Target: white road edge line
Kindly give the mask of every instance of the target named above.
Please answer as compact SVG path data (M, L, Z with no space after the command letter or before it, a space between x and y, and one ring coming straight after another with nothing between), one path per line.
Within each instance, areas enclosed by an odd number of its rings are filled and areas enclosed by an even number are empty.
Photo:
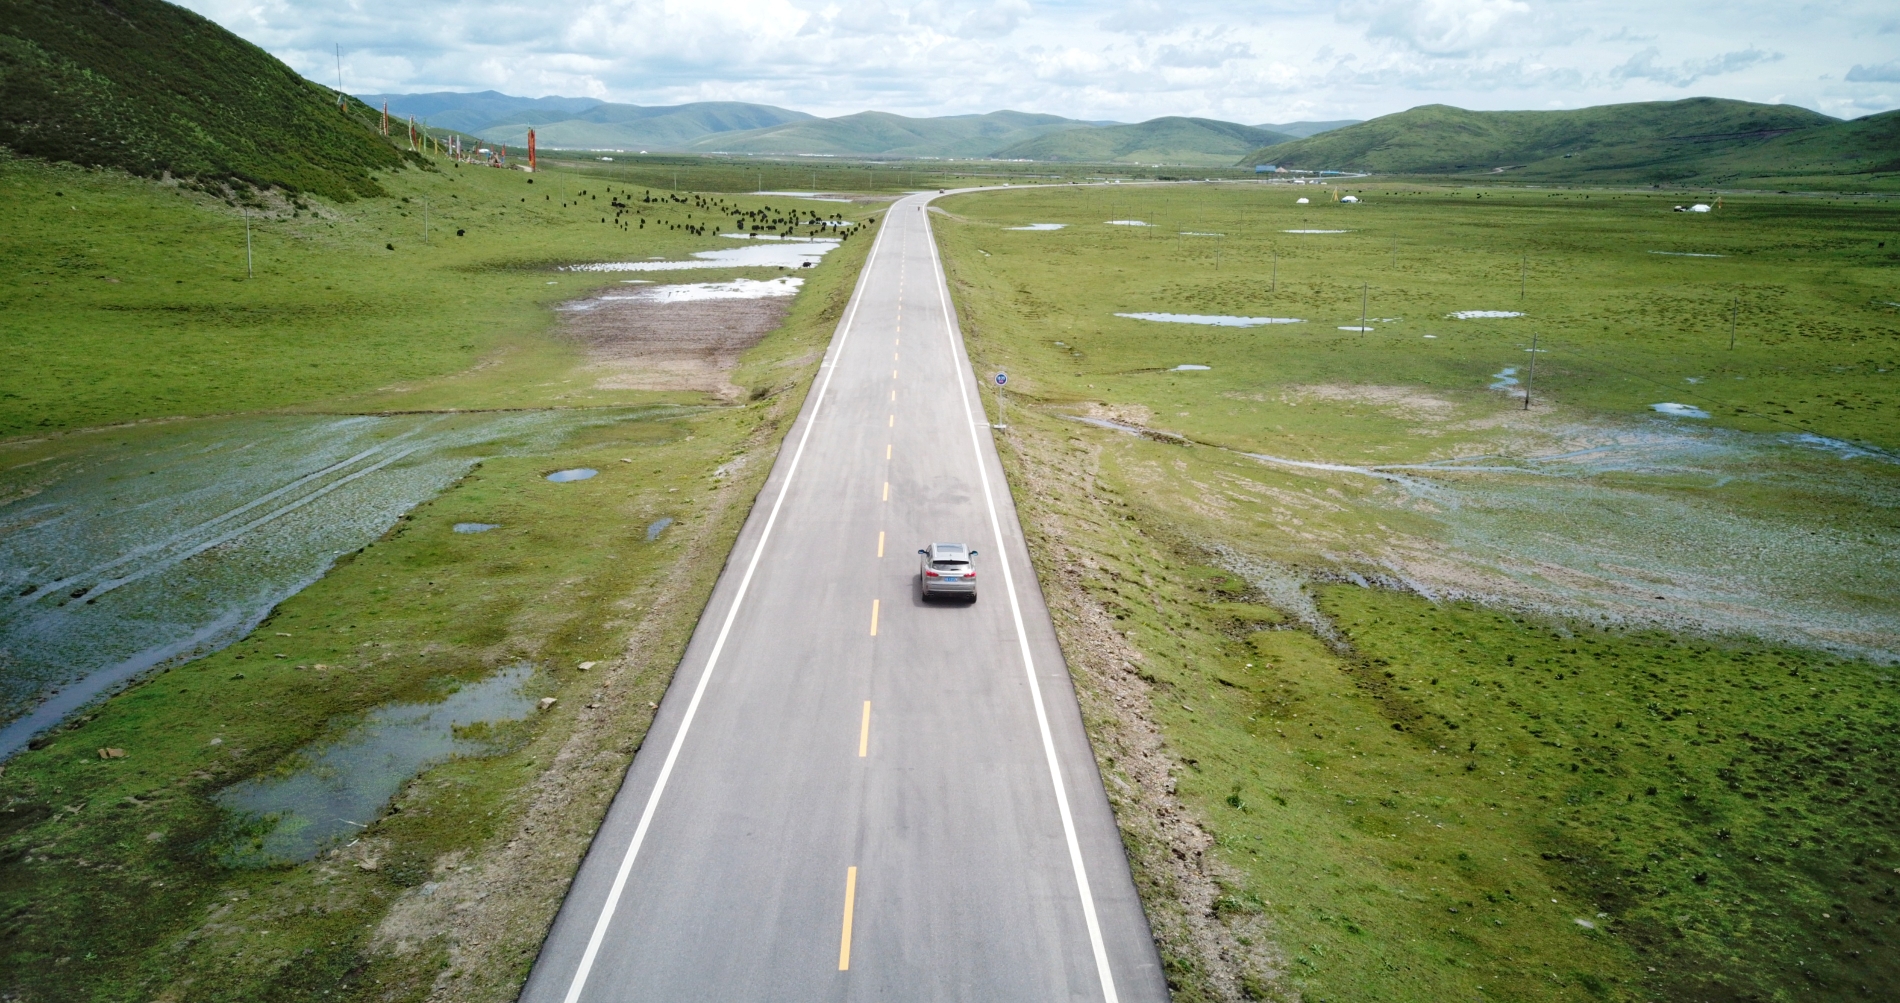
M827 392L852 327L887 227L878 233L831 352L831 360L779 492L725 618L632 837L565 998L565 1003L577 1003L580 997L611 922L637 856L713 672L779 514L820 413Z
M1105 1003L1119 1002L1094 903L1091 889L1034 664L991 485L983 459L968 390L968 378L960 375L955 381L972 431L972 447L982 485L1011 611L1053 787ZM959 369L952 310L947 298L947 282L934 240L927 200L919 206L935 271L946 336L952 353L953 367Z

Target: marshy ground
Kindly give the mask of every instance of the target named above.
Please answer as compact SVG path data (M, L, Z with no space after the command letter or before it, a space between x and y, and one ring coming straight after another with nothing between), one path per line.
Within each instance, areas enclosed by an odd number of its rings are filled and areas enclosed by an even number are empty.
M1672 193L1355 186L1350 206L1288 186L1184 186L1138 190L1027 191L949 199L937 224L978 369L1007 371L1005 457L1179 999L1859 999L1889 995L1900 982L1891 942L1900 911L1895 732L1900 465L1900 314L1893 280L1900 207L1863 198L1727 197L1716 214L1672 214ZM1197 315L1214 323L1155 322L1139 314ZM1016 231L1030 221L1066 221L1060 231Z

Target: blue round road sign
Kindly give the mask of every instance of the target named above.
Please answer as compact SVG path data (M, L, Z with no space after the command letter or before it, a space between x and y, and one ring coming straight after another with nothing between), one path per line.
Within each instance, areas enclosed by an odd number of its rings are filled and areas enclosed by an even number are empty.
M1007 374L1003 372L998 372L995 377L995 381L998 386L1006 385L1008 379Z

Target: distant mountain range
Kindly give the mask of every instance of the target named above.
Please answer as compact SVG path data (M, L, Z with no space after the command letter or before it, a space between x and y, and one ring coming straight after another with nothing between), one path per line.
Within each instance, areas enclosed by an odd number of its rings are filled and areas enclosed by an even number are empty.
M1366 171L1375 173L1445 175L1502 174L1529 180L1671 183L1851 175L1900 171L1900 112L1889 112L1846 122L1798 106L1761 104L1713 98L1695 98L1676 101L1610 105L1567 111L1470 111L1444 105L1428 105L1255 151L1242 164L1272 164L1290 169Z
M1062 130L1019 142L995 151L993 156L1006 159L1115 163L1175 164L1189 166L1229 166L1251 150L1294 140L1292 135L1216 120L1180 117L1164 117L1137 124Z
M540 145L552 148L639 150L658 152L888 157L999 158L1210 166L1227 166L1256 148L1333 129L1352 122L1301 122L1268 129L1206 119L1168 117L1132 125L1012 111L924 118L870 111L828 119L773 106L733 102L706 102L660 107L611 103L587 98L521 98L486 90L478 93L368 94L359 97L374 108L387 104L392 115L476 135L488 141L521 144L532 127Z
M1335 121L1301 121L1283 124L1263 124L1255 126L1255 128L1296 138L1304 138L1352 125L1358 124L1363 120L1337 120Z

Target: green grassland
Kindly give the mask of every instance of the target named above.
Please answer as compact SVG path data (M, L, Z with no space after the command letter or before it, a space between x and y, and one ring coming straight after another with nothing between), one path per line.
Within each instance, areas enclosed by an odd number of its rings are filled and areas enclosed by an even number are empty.
M1681 101L1602 106L1566 111L1473 111L1442 105L1423 106L1314 136L1261 149L1245 157L1244 164L1271 163L1286 167L1420 175L1479 175L1507 170L1515 180L1584 184L1673 184L1778 186L1800 180L1802 188L1851 186L1856 190L1892 190L1900 164L1895 153L1900 114L1890 112L1845 122L1799 107L1694 97Z
M1324 455L1335 442L1375 437L1382 461L1433 458L1434 442L1366 409L1355 424L1273 400L1240 417L1204 404L1225 394L1255 394L1263 383L1362 382L1367 374L1468 399L1489 399L1484 387L1501 365L1523 365L1533 332L1539 337L1538 386L1569 406L1633 416L1660 399L1705 406L1717 425L1764 432L1802 431L1900 449L1900 204L1873 198L1728 198L1719 213L1677 214L1670 207L1708 197L1689 192L1647 193L1355 186L1364 204L1335 204L1317 187L1180 186L1165 188L970 196L944 205L972 222L951 228L958 249L977 254L988 287L1011 303L1011 338L992 361L1027 379L1024 393L1057 398L1143 401L1168 414L1167 428L1207 442L1256 445L1259 425L1275 426L1295 456ZM1302 318L1307 323L1240 329L1146 324L1114 314L1146 311ZM1522 319L1457 321L1446 316L1461 310L1518 311ZM1067 230L1038 233L1003 230L1024 221L1068 222ZM1102 227L1102 220L1134 215L1155 227ZM1180 363L1210 365L1212 372L1190 375L1160 373ZM1169 398L1177 387L1193 408L1185 417ZM1342 331L1359 325L1363 304L1372 332Z
M254 195L251 205L221 201L191 189L24 159L0 159L0 188L10 209L0 216L0 264L18 279L0 294L6 352L0 374L0 436L151 418L237 412L311 403L424 381L505 356L519 365L560 368L572 364L573 352L539 335L549 324L548 306L616 278L549 273L554 265L632 255L677 257L718 243L684 228L708 223L707 211L685 202L642 203L626 184L557 172L538 174L449 165L382 176L393 197L348 203ZM533 381L497 379L486 369L486 396L457 406L520 404ZM246 213L249 217L255 275L246 274ZM595 404L645 400L638 394L594 399ZM745 199L755 209L774 200Z
M1175 768L1175 795L1210 834L1221 893L1210 907L1238 942L1227 961L1243 997L1291 1001L1880 999L1900 984L1892 947L1900 900L1894 669L1809 646L1421 596L1360 555L1425 532L1425 516L1363 504L1380 490L1345 475L1264 465L1245 452L1333 463L1393 463L1532 448L1582 426L1637 428L1652 401L1697 402L1716 426L1771 437L1809 433L1896 448L1895 207L1850 199L1731 199L1707 217L1670 212L1687 194L1365 186L1362 205L1337 205L1314 187L1179 186L987 194L946 200L936 226L976 367L1011 374L999 441L1177 999L1223 999L1219 967L1179 923L1170 848L1137 823L1139 771L1120 739L1131 680ZM1816 533L1850 526L1885 541L1896 529L1892 507L1738 492L1708 495L1709 513L1757 507ZM1306 318L1306 323L1242 329L1146 324L1112 315L1139 311ZM1534 410L1486 386L1503 365L1524 366L1533 330L1539 338ZM1171 433L1143 438L1076 424L1071 415L1106 417ZM1514 320L1456 321L1445 314L1477 309L1524 311ZM1687 495L1709 487L1658 480L1652 490ZM1009 232L1027 222L1069 222L1061 232ZM1128 217L1164 224L1150 231L1099 224ZM1743 303L1730 352L1726 304ZM1432 539L1417 550L1456 549L1460 539ZM1351 569L1390 586L1347 585ZM1364 295L1373 332L1357 332Z
M255 279L245 277L241 209L204 193L111 173L12 159L0 166L6 265L26 279L8 288L4 417L6 463L29 464L83 445L85 427L207 414L567 409L570 431L552 445L503 450L279 608L244 642L161 673L97 705L5 764L0 803L0 994L28 1000L422 999L446 985L457 999L513 1000L575 866L618 783L846 301L869 240L853 239L812 270L785 324L745 357L731 379L753 393L737 406L690 393L597 390L578 351L556 335L551 306L619 278L552 270L560 262L666 255L719 246L694 195L657 203L597 178L449 166L379 175L392 197L337 203L254 194ZM522 661L534 665L533 694L556 697L553 707L491 733L493 754L453 759L415 777L353 843L298 866L228 867L222 862L247 833L212 800L230 784L283 769L306 744L342 733L378 705L433 698ZM724 202L779 220L784 199L734 198ZM551 484L542 475L576 465L602 471L587 482ZM765 276L763 270L687 271L682 282ZM451 533L461 520L501 524L480 536ZM880 206L826 206L860 219ZM652 541L646 529L663 516L677 521ZM421 237L425 196L433 231Z

